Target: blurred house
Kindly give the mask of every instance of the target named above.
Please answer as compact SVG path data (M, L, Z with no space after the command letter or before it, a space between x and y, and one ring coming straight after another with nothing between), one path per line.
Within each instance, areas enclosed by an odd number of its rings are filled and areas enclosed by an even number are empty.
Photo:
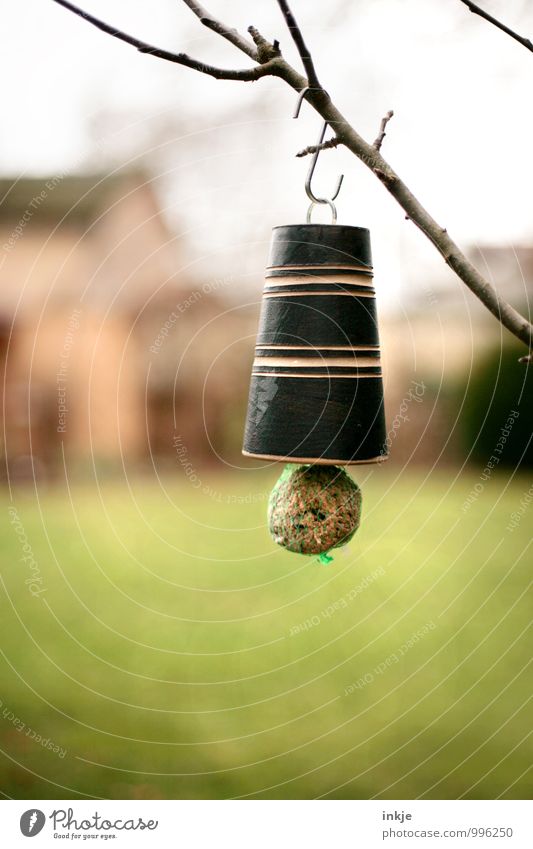
M223 421L236 403L234 383L224 369L231 368L230 358L223 357L203 412L201 400L205 379L221 349L240 337L250 317L232 309L223 323L216 318L227 309L223 298L228 281L196 281L183 267L178 239L167 228L148 175L130 172L108 176L70 176L0 181L0 358L4 425L0 441L5 464L11 478L62 473L63 456L101 466L140 462L153 455L174 456L174 433L181 433L191 455L201 458L213 454L204 426L204 412L209 421ZM249 367L246 354L234 366ZM215 444L224 440L216 433Z
M465 445L471 446L472 421L466 422L466 409L472 417L472 405L467 402L481 371L492 384L488 400L496 390L498 380L505 382L506 377L497 366L501 351L513 350L516 340L497 321L443 262L441 272L404 292L402 315L387 315L381 323L387 419L391 438L391 459L402 464L409 462L434 463L440 460L465 462ZM467 252L468 257L503 297L526 315L531 311L527 298L533 287L533 245L478 245ZM523 367L517 367L518 352L504 360L512 370L512 377L523 375ZM414 382L423 383L419 401L412 401ZM486 363L497 353L493 372L486 373ZM480 425L488 411L479 406L478 413ZM502 414L502 424L507 416Z

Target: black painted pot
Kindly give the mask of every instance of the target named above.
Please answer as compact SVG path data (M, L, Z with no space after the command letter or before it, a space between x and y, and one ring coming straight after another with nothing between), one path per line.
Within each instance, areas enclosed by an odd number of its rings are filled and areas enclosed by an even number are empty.
M340 465L377 462L386 459L386 437L380 352L369 233L365 228L336 225L303 224L274 227L262 304L255 357L252 372L243 454L281 461Z

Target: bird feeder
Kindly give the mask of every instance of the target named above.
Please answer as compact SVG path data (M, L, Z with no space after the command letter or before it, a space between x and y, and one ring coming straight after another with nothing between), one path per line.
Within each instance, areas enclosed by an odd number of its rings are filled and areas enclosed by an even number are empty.
M245 456L288 463L269 498L268 523L272 539L287 550L308 555L318 554L322 563L331 561L328 551L348 543L360 525L362 492L341 466L382 462L387 456L382 372L369 230L361 227L338 225L335 203L343 181L342 175L331 198L318 197L310 186L327 127L324 122L315 149L305 149L313 154L305 185L310 204L306 223L276 227L273 231L250 386L243 452ZM332 212L332 223L327 225L310 223L315 204L327 204ZM298 116L307 89L301 90L294 117Z

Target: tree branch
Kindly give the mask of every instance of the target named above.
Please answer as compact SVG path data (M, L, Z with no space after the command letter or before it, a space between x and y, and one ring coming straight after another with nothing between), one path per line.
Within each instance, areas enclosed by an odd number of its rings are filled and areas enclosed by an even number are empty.
M224 38L247 55L254 61L258 60L257 51L251 43L234 28L230 28L212 16L200 3L193 0L182 0L196 16L204 26Z
M394 114L393 110L389 110L385 115L381 122L379 133L372 146L378 151L380 151L382 145L386 134L386 129L388 122L393 118Z
M296 45L304 67L307 78L309 88L323 91L319 82L311 55L306 45L299 27L286 0L277 0L279 6L285 18L287 26Z
M464 255L456 243L452 240L447 231L436 222L386 161L378 150L368 143L354 130L332 102L324 104L318 104L314 107L334 128L337 136L380 180L397 201L409 218L426 236L435 246L446 262L471 291L476 295L493 315L512 333L529 347L533 347L533 327L530 322L504 300Z
M468 0L461 0L469 9L471 12L480 16L517 41L533 53L533 44L531 40L521 36L485 11L475 3Z
M158 48L123 32L95 17L66 0L52 0L82 18L100 30L136 48L139 52L147 54L185 66L218 79L248 81L254 81L264 76L276 73L268 62L249 69L236 70L219 68L202 62L182 53L175 53Z
M121 32L91 16L66 0L53 0L107 33L134 46L140 51L190 67L219 79L254 80L267 75L280 77L298 93L309 86L306 99L333 129L339 144L343 144L367 166L383 184L405 212L407 217L420 229L433 244L453 271L499 321L531 350L533 346L533 325L505 301L464 255L445 229L435 221L383 157L379 149L365 141L347 121L318 82L312 61L286 0L277 0L284 13L308 75L308 80L299 73L281 56L277 42L271 44L252 26L249 31L257 47L260 64L244 71L219 69L206 65L183 54L174 54L156 48Z

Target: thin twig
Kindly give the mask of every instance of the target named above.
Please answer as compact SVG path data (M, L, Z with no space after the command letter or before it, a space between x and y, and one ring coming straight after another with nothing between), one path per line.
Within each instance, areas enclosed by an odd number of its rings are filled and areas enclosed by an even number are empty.
M301 31L288 4L287 0L277 0L279 6L283 14L292 37L296 45L304 67L308 82L308 86L313 89L322 89L318 79L310 52L306 45Z
M372 146L378 151L380 151L382 145L386 134L386 129L388 122L393 118L394 114L393 110L389 110L383 118L381 122L379 133Z
M234 28L228 27L220 21L214 18L203 6L203 5L195 0L182 0L199 19L202 24L209 29L224 38L247 55L254 61L258 60L257 52L252 44Z
M299 158L304 157L327 149L334 148L342 144L341 139L334 137L324 142L319 145L311 145L298 152L295 157Z
M223 69L207 64L199 60L194 59L183 53L174 53L153 46L135 37L129 35L93 16L66 0L52 0L58 4L79 16L100 30L136 48L139 52L147 54L185 66L218 79L248 81L254 81L273 72L267 63L242 70Z
M278 40L271 43L253 26L249 26L248 30L256 46L258 61L262 64L269 62L274 59L279 58L281 54Z
M471 2L468 0L461 0L469 9L471 12L480 16L517 41L530 51L533 52L533 43L529 38L525 38L485 11L475 3Z

